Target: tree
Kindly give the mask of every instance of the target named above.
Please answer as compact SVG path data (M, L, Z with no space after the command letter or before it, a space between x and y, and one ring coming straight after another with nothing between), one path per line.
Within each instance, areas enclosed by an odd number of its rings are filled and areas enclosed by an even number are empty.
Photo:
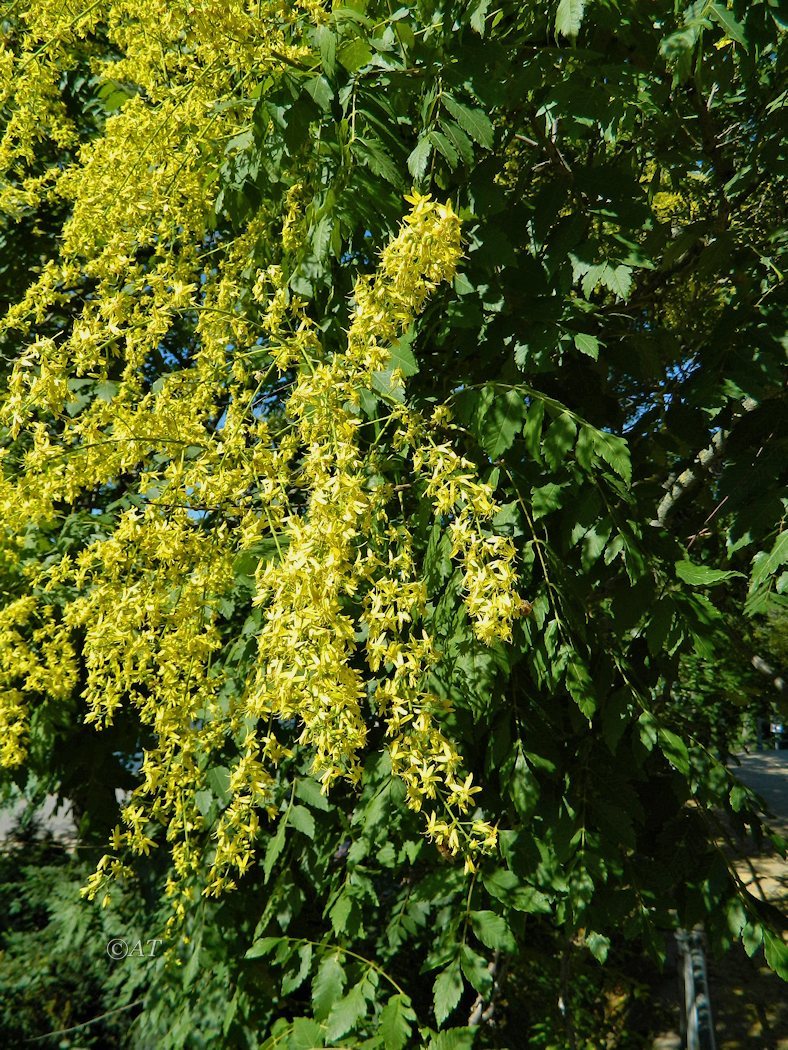
M78 11L39 1L2 7L3 227L13 273L27 270L25 230L41 227L43 262L4 314L0 334L10 367L3 403L2 760L18 787L56 790L74 799L87 840L111 839L85 892L110 907L123 884L157 886L170 964L152 984L138 1025L143 1042L186 1046L193 1025L235 1045L370 1045L449 1045L436 1030L448 1024L469 1046L496 991L500 959L522 949L527 923L558 929L565 952L588 950L602 962L613 938L641 939L659 955L665 930L702 921L718 948L738 938L786 974L777 916L743 889L720 847L720 809L734 825L758 825L757 802L673 712L688 655L708 669L728 644L732 608L760 618L785 605L784 219L780 125L784 26L768 2L694 3L677 17L672 4L431 2L155 3L151 0L100 0ZM203 1015L186 1010L183 988L202 987ZM118 813L115 788L134 789Z

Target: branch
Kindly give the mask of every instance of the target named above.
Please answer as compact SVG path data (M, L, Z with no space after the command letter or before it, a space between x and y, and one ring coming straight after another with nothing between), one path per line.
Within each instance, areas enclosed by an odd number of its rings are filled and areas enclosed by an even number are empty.
M29 1039L30 1043L40 1042L46 1039L68 1034L84 1029L100 1021L117 1013L131 1009L143 1003L144 998L138 998L130 1003L111 1009L86 1021L71 1027L46 1033L43 1035Z
M495 1010L495 1002L500 991L500 984L506 968L506 961L501 962L500 952L496 950L493 958L488 965L488 972L494 977L489 1002L486 1002L482 995L478 995L471 1009L467 1024L468 1027L474 1027L491 1020Z
M704 476L710 472L723 454L731 430L719 430L712 438L710 444L697 455L692 465L680 474L675 480L671 481L669 490L658 505L656 519L652 524L664 526L668 518L680 500L698 488ZM742 413L748 413L758 407L758 402L751 398L747 398L741 403Z
M758 671L771 679L771 683L773 687L777 692L781 693L785 691L785 679L775 671L773 667L765 660L758 655L754 655L751 659L752 666Z

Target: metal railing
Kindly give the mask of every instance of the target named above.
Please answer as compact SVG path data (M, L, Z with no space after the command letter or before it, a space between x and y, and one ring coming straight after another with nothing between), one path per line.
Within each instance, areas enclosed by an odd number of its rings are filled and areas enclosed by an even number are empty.
M688 1050L716 1050L716 1044L708 983L703 931L698 927L691 931L680 929L675 933L679 954L679 975L681 1004L681 1030L682 1046Z

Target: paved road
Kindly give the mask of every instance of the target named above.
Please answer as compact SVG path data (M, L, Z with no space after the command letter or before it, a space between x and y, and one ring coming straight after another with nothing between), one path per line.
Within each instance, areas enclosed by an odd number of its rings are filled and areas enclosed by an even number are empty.
M788 749L779 751L773 750L737 756L739 766L732 763L731 768L739 779L763 798L767 807L767 824L784 838L788 839ZM737 863L737 869L744 882L752 892L785 908L788 903L788 863L767 846L761 854L750 853L748 858Z
M736 776L745 784L763 797L772 813L771 825L784 837L788 837L788 748L741 755L737 756L738 768L734 762L731 767Z

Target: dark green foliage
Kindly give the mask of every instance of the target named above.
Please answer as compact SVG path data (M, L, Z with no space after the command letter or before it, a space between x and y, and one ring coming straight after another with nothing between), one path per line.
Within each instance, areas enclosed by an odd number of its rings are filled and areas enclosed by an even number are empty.
M53 841L36 837L34 828L12 843L4 841L0 859L0 1043L7 1047L23 1046L28 1040L72 1028L47 1045L66 1047L127 1046L124 1036L134 1016L133 987L115 967L105 951L114 921L80 905L79 889L90 868Z

